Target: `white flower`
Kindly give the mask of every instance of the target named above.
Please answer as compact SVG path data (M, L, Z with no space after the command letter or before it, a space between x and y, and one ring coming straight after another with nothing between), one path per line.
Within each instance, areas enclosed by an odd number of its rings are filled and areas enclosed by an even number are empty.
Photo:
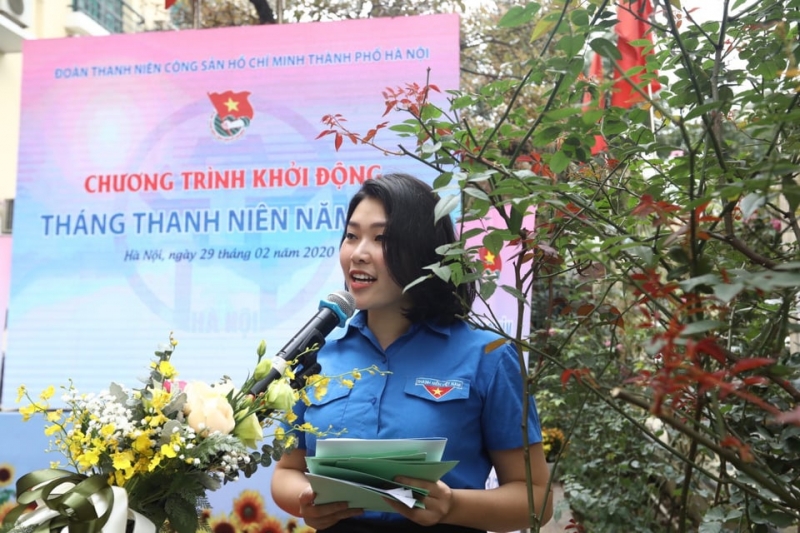
M225 397L228 391L223 392L221 387L211 387L201 382L191 382L186 385L184 392L187 398L184 411L187 416L187 424L201 436L206 436L211 433L218 431L223 434L228 434L232 432L235 426L234 413L232 407Z

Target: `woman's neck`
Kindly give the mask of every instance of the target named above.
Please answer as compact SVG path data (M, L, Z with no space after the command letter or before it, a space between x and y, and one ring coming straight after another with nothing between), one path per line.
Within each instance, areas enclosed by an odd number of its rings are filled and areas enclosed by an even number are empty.
M402 313L394 309L390 310L372 309L367 312L367 325L384 350L410 329L411 323Z

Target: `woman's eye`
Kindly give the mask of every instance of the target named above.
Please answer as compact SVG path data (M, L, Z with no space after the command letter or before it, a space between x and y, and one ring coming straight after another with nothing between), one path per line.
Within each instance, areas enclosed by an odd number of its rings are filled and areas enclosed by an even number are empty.
M382 234L380 235L376 235L375 238L376 241L383 241L385 240L385 236Z
M345 239L348 240L352 240L356 239L356 236L352 233L346 233L345 235Z

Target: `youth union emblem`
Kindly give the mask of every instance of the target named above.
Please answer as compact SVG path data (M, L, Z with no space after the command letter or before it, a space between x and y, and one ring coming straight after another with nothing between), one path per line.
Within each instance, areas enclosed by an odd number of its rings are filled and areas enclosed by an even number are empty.
M222 140L229 141L241 137L249 126L254 116L254 111L248 99L250 92L246 91L240 92L226 91L222 93L209 93L208 95L215 109L215 113L211 120L211 130L215 137Z

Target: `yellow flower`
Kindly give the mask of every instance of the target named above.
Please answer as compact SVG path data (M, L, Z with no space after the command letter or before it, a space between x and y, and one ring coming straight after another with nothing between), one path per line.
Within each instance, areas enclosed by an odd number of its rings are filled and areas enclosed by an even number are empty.
M352 371L352 375L355 380L357 380L361 379L362 376L359 370L357 369L355 369Z
M172 443L168 443L161 446L160 453L165 457L169 458L173 458L177 457L177 452L174 448Z
M308 396L306 390L300 390L299 393L299 397L302 402L307 406L311 406L311 401Z
M36 403L29 404L31 405L20 407L19 411L23 418L23 421L29 421L33 414L40 410Z
M146 417L146 420L148 420L149 427L154 428L162 425L166 423L169 419L161 413L158 413L150 417Z
M168 404L171 399L171 393L163 389L157 389L152 391L152 397L150 401L144 403L149 403L150 406L155 409L160 411Z
M278 442L282 441L286 438L286 434L284 429L282 427L277 427L279 428L276 428L274 433L274 437Z
M25 385L21 385L18 387L17 394L16 403L19 403L22 399L27 393L27 389L26 389Z
M82 470L87 470L95 466L99 463L100 457L100 450L94 449L87 449L77 457L77 461Z
M114 453L112 456L113 467L118 470L125 470L132 469L133 465L133 454L131 450L125 450L120 452Z
M354 381L347 379L343 379L342 382L343 385L348 388L351 389L354 387Z
M143 433L137 437L131 445L132 449L138 453L144 455L151 451L152 444L148 433Z
M47 421L52 422L56 422L60 420L63 415L63 409L56 409L58 410L48 412L46 416Z
M171 379L176 376L177 376L177 372L174 366L168 361L160 361L158 365L158 372L162 374L166 379ZM176 343L177 345L177 341L173 341Z
M61 431L61 426L60 426L56 424L52 424L52 425L46 427L44 431L45 435L48 436L52 436L58 432L60 429Z
M41 398L44 402L45 401L49 400L53 396L55 392L55 388L51 385L40 394L40 400Z
M314 396L317 401L320 401L327 393L330 380L331 378L319 375L315 375L308 379L309 384L313 387L314 391Z
M108 438L114 434L116 428L115 428L114 424L105 424L100 430L100 434L104 437Z
M148 467L147 466L148 471L152 472L153 471L159 466L163 457L160 453L156 453L150 461Z

